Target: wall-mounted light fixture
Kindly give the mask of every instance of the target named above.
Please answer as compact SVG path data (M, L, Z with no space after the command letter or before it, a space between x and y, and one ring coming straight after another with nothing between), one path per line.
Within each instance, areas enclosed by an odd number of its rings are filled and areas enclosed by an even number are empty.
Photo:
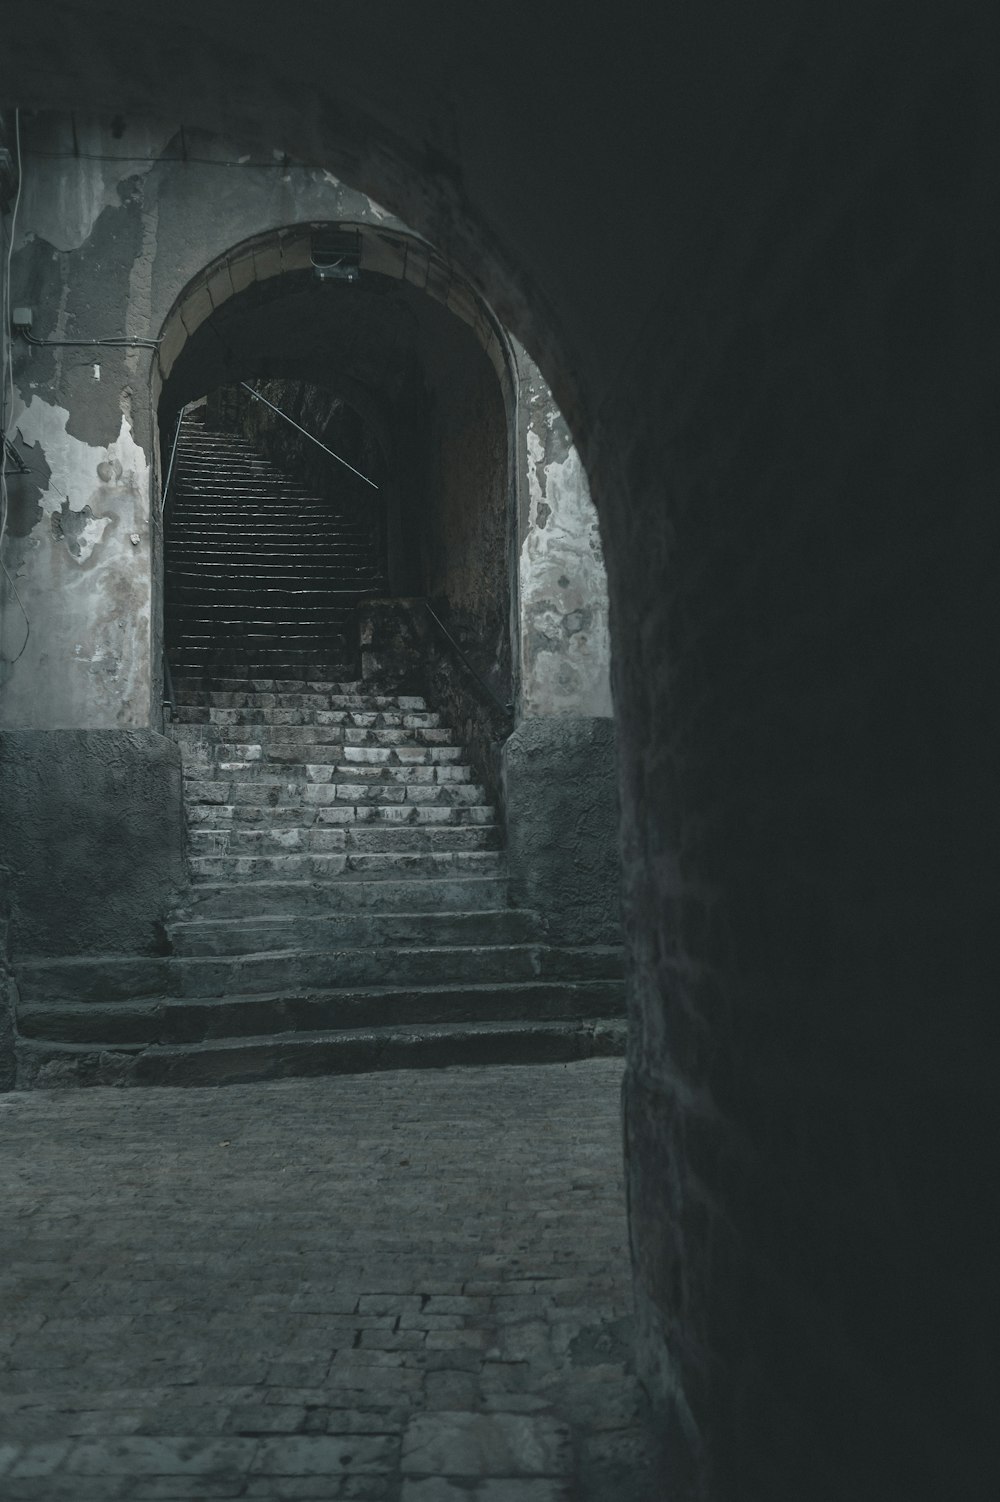
M320 280L332 280L354 282L360 279L361 236L358 230L321 230L313 233L311 247L311 259L315 277Z

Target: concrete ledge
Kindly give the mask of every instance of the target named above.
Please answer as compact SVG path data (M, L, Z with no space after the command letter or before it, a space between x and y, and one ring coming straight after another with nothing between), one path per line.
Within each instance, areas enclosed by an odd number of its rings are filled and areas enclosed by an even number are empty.
M0 828L3 832L0 908L8 913L11 956L80 954L91 952L154 953L162 944L162 921L186 884L180 750L175 742L149 730L6 730L0 733Z
M545 918L550 939L562 943L610 943L620 938L620 866L617 776L614 723L609 719L584 717L541 717L522 720L504 744L502 754L503 799L512 900L518 905L532 908Z

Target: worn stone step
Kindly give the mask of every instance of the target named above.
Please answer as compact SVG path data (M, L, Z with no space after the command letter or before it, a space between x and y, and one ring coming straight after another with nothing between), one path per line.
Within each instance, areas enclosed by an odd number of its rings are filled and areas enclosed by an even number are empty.
M297 1076L468 1065L563 1062L590 1057L624 1055L627 1027L622 1019L602 1019L542 1022L521 1021L444 1024L320 1033L293 1033L183 1045L118 1047L102 1044L71 1044L23 1038L17 1044L18 1083L23 1088L57 1082L62 1085L177 1086L219 1085Z
M504 907L486 911L456 912L444 910L410 913L352 912L305 916L297 914L259 916L255 918L174 920L165 926L172 951L180 955L228 955L245 953L249 942L256 951L293 949L328 950L348 946L412 945L416 946L521 944L541 941L545 935L540 917L531 911Z
M319 805L303 802L296 787L288 801L236 804L186 803L186 816L189 828L216 829L233 827L339 825L363 824L367 826L439 827L492 825L497 823L493 805L364 804L360 805L337 804Z
M281 691L275 695L277 708L344 710L353 715L376 715L388 712L395 714L424 714L428 712L426 700L416 694L377 694L354 688L352 684L344 682L320 686L316 680L316 692L312 692L308 681L300 691ZM178 708L196 709L204 712L195 718L189 717L188 723L211 724L208 713L213 705L202 703L186 705L179 697ZM189 690L203 700L210 691ZM293 679L268 680L257 678L256 682L276 681L289 684ZM218 705L219 709L234 708L239 706ZM336 720L326 723L338 724Z
M397 822L406 823L424 816L418 811L428 808L453 809L486 806L485 789L478 784L432 783L389 784L305 783L300 779L285 779L263 774L278 770L277 766L261 763L262 776L246 777L244 765L232 776L205 781L193 778L186 782L184 792L186 806L250 805L264 807L279 805L310 806L328 810L351 809L350 819L368 818L368 808L373 819L395 817L387 811L395 805L401 809Z
M389 824L378 826L373 823L334 822L319 818L309 825L280 823L269 827L188 827L188 848L191 856L250 855L349 852L397 852L403 854L430 852L498 849L501 842L497 825L440 825L400 826Z
M245 682L263 680L269 678L290 682L300 673L303 684L314 678L350 678L357 672L359 647L356 642L324 655L322 675L318 670L315 653L290 654L276 649L269 651L196 647L168 641L168 657L175 684L182 685L231 679L238 676Z
M385 716L398 721L368 730L350 723L354 717L345 711L309 711L281 710L276 712L273 722L262 725L216 725L172 723L172 733L179 743L189 748L220 752L223 748L236 744L251 744L245 737L252 733L252 743L262 745L298 745L305 750L311 745L370 746L412 746L449 747L455 743L451 732L443 728L418 726L407 729L401 725L402 715Z
M338 729L345 746L376 749L437 747L446 749L455 746L451 731L438 725L426 724L420 712L317 708L312 701L327 702L342 695L273 695L273 706L190 705L180 699L176 704L174 724L178 728L193 727L192 732L181 737L187 743L211 744L238 729L251 730L274 740L273 732L298 727Z
M264 723L329 727L343 726L352 732L387 730L399 732L432 730L438 735L452 735L441 723L441 715L431 711L387 709L332 709L328 707L331 695L341 698L364 697L350 694L350 685L330 684L325 692L219 692L177 689L177 710L260 710L307 714L310 718L299 721L278 719ZM176 723L174 734L190 738L214 734L212 718L194 718L187 712L184 720Z
M396 878L411 875L479 874L499 871L502 862L498 851L391 852L367 853L344 851L326 854L319 853L252 855L189 856L189 866L193 880L219 881L233 879L258 880L282 876L288 879L324 879L385 876Z
M215 624L197 621L180 633L166 629L167 641L172 644L182 639L186 650L201 648L221 653L227 651L245 655L258 649L314 655L318 652L342 654L348 645L345 633L332 626L329 630L310 627L307 622L292 630L278 624L269 629L262 623L243 623L233 620L220 620Z
M330 993L202 998L165 998L70 1005L22 1005L17 1016L21 1037L75 1044L98 1043L115 1046L197 1044L205 1041L254 1036L365 1030L379 1031L396 1027L516 1022L540 1022L620 1018L623 1012L623 989L615 982L514 982L497 984L393 988L350 988Z
M275 604L249 596L241 602L234 592L232 596L218 600L168 604L164 616L166 625L181 625L195 637L203 627L223 629L241 628L251 634L258 630L280 629L290 636L314 633L321 630L341 628L343 622L354 616L354 606L308 596L295 605Z
M310 950L295 948L222 955L94 956L24 962L16 967L21 1007L70 1004L107 1005L152 998L241 998L268 993L285 997L309 991L331 992L353 986L444 986L550 980L562 982L620 980L621 950L605 946L567 949L528 943L516 944L348 946Z
M188 690L178 698L178 709L185 708L185 723L225 723L207 712L212 710L302 709L346 712L351 717L347 722L358 728L370 728L392 723L378 717L388 713L422 716L419 721L397 723L440 724L440 716L428 711L424 698L412 695L387 695L368 692L360 685L346 682L303 684L297 689L283 687L293 680L261 680L279 683L281 687L266 693L244 690L224 695L208 690ZM246 704L225 702L238 699L251 700ZM315 723L344 723L338 718ZM195 709L206 712L198 715L190 713Z
M264 746L259 742L227 743L236 754L231 757L213 756L209 750L189 745L181 746L183 776L199 782L232 779L243 781L290 779L307 784L329 783L357 788L357 794L338 792L331 801L374 801L401 802L409 795L398 791L399 787L422 786L427 787L459 785L478 786L470 781L472 773L469 765L445 763L368 765L361 763L319 759L322 753L339 756L340 747L278 745ZM435 801L431 794L414 796L411 801ZM480 802L483 798L475 797L464 801ZM307 752L311 760L303 760Z
M348 744L341 733L328 741L318 734L308 739L269 736L247 740L216 741L205 738L180 742L185 766L208 766L236 759L269 763L292 763L313 768L306 776L313 781L328 780L315 770L325 765L347 779L365 779L467 781L471 776L469 765L458 760L464 753L460 746L405 744L382 746ZM229 726L230 734L253 732L255 727ZM448 776L423 775L447 770ZM403 771L413 771L413 778L402 777Z
M252 923L266 916L310 916L340 913L484 912L507 908L509 901L509 883L503 871L489 874L450 873L435 877L321 882L298 879L277 879L248 883L227 881L209 882L190 887L175 915L177 919L238 919Z
M270 674L259 678L233 677L211 677L206 680L196 675L179 675L176 686L179 700L182 692L186 702L211 704L217 694L223 696L219 707L225 707L226 698L233 696L264 694L269 698L281 693L299 694L303 692L313 692L325 695L332 693L360 698L365 692L365 684L361 681L339 677L309 678L296 677L283 679Z

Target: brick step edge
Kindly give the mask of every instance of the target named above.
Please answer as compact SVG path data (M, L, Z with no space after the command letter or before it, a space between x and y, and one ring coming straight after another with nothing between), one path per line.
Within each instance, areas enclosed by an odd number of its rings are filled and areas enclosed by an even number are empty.
M211 1086L252 1083L271 1079L405 1069L567 1062L593 1057L624 1056L627 1036L626 1023L616 1019L563 1023L503 1023L362 1030L352 1032L238 1039L184 1046L147 1046L131 1049L35 1042L21 1037L16 1044L17 1088L108 1086Z

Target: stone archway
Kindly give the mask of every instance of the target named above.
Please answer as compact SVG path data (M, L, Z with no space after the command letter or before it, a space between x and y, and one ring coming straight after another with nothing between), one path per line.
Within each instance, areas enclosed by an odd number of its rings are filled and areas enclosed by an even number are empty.
M953 1488L953 1458L985 1455L983 1392L965 1341L993 1282L981 1235L997 1191L977 1169L994 1081L983 1065L988 1031L970 999L984 977L991 761L982 748L980 650L993 634L980 606L994 490L976 435L988 388L978 261L993 94L982 6L915 11L850 3L827 13L724 7L664 17L649 8L623 28L618 12L567 27L558 7L533 16L527 36L504 11L487 43L405 6L388 33L367 13L293 13L276 56L273 17L233 5L150 12L137 39L134 7L117 0L94 18L76 5L19 8L11 69L25 103L152 112L215 130L247 121L258 151L296 151L367 187L458 261L543 365L583 450L604 524L616 631L615 699L623 751L623 822L629 874L634 1040L629 1073L630 1169L642 1360L670 1424L674 1475L691 1456L689 1491L744 1499L823 1489L829 1497ZM535 169L543 153L560 185L557 214ZM956 1239L969 1257L963 1288L954 1279ZM625 244L623 212L649 212ZM967 1492L983 1473L969 1460Z

